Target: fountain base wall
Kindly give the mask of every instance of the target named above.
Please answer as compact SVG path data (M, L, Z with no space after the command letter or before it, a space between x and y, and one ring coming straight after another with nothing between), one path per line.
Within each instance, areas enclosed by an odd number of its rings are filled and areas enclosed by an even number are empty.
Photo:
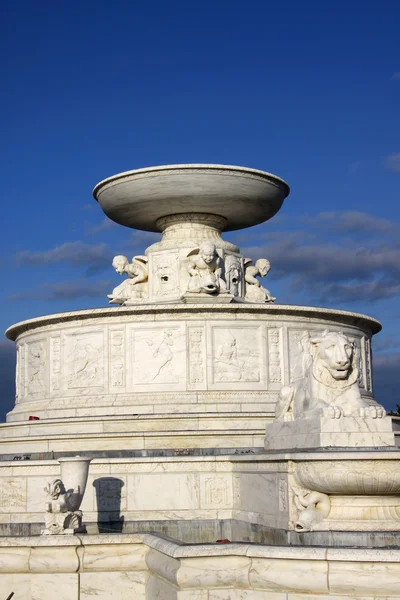
M368 399L373 399L371 368L371 337L380 327L376 321L362 315L335 310L290 306L246 304L181 305L151 305L66 313L34 319L15 325L6 334L17 343L17 393L16 406L7 416L7 422L23 421L34 415L43 419L137 414L259 412L272 417L281 387L301 377L302 359L306 340L326 329L344 333L354 342L361 394Z

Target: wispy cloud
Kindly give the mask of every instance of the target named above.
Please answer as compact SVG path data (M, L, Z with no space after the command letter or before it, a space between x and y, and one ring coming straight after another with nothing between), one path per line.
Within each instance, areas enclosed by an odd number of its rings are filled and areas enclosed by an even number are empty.
M391 77L391 80L400 80L400 71L396 71L398 72L394 72Z
M99 224L91 227L90 226L89 233L94 234L95 234L109 230L114 228L117 224L109 218L105 217Z
M384 355L375 354L373 360L374 388L374 392L376 399L388 409L395 408L395 404L400 404L400 397L398 385L398 375L400 367L400 352L394 352L389 355Z
M109 267L113 254L106 243L94 244L88 244L81 241L74 242L68 242L54 248L45 251L33 252L28 250L20 252L15 255L16 262L18 266L24 266L31 265L35 266L46 265L51 265L61 263L76 267L86 267L89 275Z
M400 224L384 219L380 219L363 212L323 213L307 220L313 225L314 234L308 236L302 231L270 233L262 238L253 238L253 244L241 248L245 255L254 258L265 256L272 262L271 278L285 280L285 286L293 296L301 292L306 295L310 303L339 304L367 301L376 301L400 296L400 243L399 238Z
M400 153L395 153L390 155L389 155L384 159L383 164L384 168L389 171L396 173L400 173Z
M361 211L353 211L333 212L323 212L313 217L303 218L303 222L307 222L313 225L321 226L342 233L375 234L379 235L392 232L400 231L400 224L396 222L386 219L377 217Z
M7 298L11 301L25 301L33 299L50 300L72 300L80 298L94 298L105 297L113 287L111 280L102 280L98 281L83 279L78 280L57 282L58 283L44 283L34 289L21 291L13 294Z

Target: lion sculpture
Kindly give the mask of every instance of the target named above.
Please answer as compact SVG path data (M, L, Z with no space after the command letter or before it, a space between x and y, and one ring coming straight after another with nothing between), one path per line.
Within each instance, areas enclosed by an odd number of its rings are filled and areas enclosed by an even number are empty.
M280 392L280 397L276 406L276 421L291 421L303 418L312 418L318 416L327 416L333 418L339 418L343 416L355 416L381 418L385 416L385 409L374 400L361 398L358 382L359 372L354 350L354 344L343 334L326 330L321 335L310 340L310 353L305 361L303 356L304 372L302 379L289 386L283 387Z

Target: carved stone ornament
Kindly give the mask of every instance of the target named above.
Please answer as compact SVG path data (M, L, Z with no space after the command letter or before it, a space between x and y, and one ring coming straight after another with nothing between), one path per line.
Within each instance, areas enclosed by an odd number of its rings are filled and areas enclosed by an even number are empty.
M41 533L44 535L56 535L71 534L85 532L85 528L82 525L82 511L79 510L85 491L88 475L88 470L91 459L77 456L59 459L61 466L61 475L64 479L56 478L49 482L44 489L46 495L45 514L45 528ZM74 482L73 487L68 489L70 482Z
M45 518L45 529L42 534L57 535L68 533L73 533L81 529L82 521L82 512L79 510L76 511L70 510L70 498L72 494L80 493L78 488L71 492L67 492L61 479L57 478L48 483L44 490L47 496Z
M250 302L263 303L272 303L276 300L266 288L262 287L257 277L265 277L269 272L271 267L270 262L266 259L258 259L253 266L252 259L247 258L244 260L245 270L246 291L245 300Z
M292 385L283 387L280 392L280 397L276 406L276 421L289 421L320 416L335 418L350 416L381 418L385 416L385 409L373 399L365 399L361 397L358 380L358 367L353 343L345 335L325 330L321 335L310 339L309 355L304 357L304 376Z
M112 293L107 296L111 304L117 304L122 305L129 301L138 302L142 301L147 295L148 289L148 259L144 256L135 256L130 264L126 256L119 255L114 257L112 265L118 274L122 275L127 274L128 278L115 288Z
M328 495L318 492L308 490L298 487L293 487L292 490L294 494L294 502L296 507L299 512L297 519L294 525L295 530L299 532L304 532L311 531L329 515L331 508L331 503Z
M226 292L226 284L222 277L223 271L223 261L220 257L217 252L216 246L211 242L206 241L198 248L190 252L188 256L189 260L187 266L187 270L190 276L187 289L188 292L196 293L217 294L221 292Z

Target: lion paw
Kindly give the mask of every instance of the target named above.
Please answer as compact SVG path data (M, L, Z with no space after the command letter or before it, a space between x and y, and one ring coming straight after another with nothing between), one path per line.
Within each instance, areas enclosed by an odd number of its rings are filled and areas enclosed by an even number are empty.
M378 405L376 406L369 406L361 408L360 409L360 413L359 413L361 417L378 418L382 418L386 415L386 411L385 410L382 406Z
M323 409L323 416L326 417L334 419L338 419L342 416L342 412L341 408L334 406L330 406L328 407Z

